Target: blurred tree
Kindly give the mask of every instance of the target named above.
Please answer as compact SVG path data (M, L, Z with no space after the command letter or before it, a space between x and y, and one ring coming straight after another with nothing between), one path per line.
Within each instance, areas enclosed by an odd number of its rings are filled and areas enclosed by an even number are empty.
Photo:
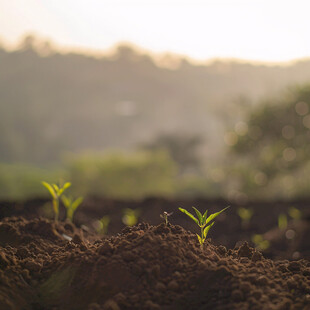
M35 36L31 34L27 34L23 39L21 43L20 42L19 50L24 50L22 51L29 50L34 50L37 42L37 40Z
M157 137L154 142L148 143L143 145L142 148L154 151L163 150L167 151L170 156L176 163L178 165L179 173L182 174L189 172L190 173L199 173L201 168L201 160L199 154L199 148L204 140L200 136L196 135L176 134L164 134Z
M149 196L168 196L174 194L174 187L176 171L175 163L169 157L166 153L162 152L150 153L152 152L139 152L127 154L117 152L100 155L98 153L68 156L68 164L70 176L73 185L72 187L75 192L84 195L91 195L127 199L137 199Z
M249 174L254 190L257 186L271 184L275 179L281 188L281 183L280 179L285 180L286 188L296 192L297 182L290 182L288 179L301 173L302 170L309 166L310 160L310 85L306 85L288 89L284 95L278 99L271 99L265 100L262 104L255 107L251 111L244 122L240 122L236 124L234 130L230 132L230 142L233 153L241 157L243 161L243 165L247 165L252 172L247 174L248 178L244 184L243 188L250 186Z

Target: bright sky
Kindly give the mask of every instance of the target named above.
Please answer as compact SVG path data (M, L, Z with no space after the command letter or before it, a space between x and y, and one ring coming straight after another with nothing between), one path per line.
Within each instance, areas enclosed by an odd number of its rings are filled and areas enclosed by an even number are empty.
M36 33L42 37L51 39L60 45L68 47L80 47L107 50L120 41L131 42L145 49L155 52L170 52L189 56L194 59L203 60L214 58L234 58L263 61L286 61L310 56L310 0L207 0L203 1L187 0L142 0L138 1L124 0L0 0L0 40L11 43L16 43L23 34L31 32Z

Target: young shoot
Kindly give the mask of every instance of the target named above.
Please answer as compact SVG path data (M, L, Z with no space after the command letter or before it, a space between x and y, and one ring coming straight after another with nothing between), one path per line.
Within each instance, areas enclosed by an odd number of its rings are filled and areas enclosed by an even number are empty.
M192 207L196 213L197 217L197 218L189 212L183 208L179 208L180 211L184 213L194 221L200 228L201 232L200 236L196 233L199 242L200 244L201 249L203 249L203 245L207 237L207 235L210 229L214 224L215 222L210 223L220 214L224 211L230 207L227 207L220 211L216 213L212 214L207 217L208 210L206 210L202 216L201 212L194 207Z
M134 209L126 208L123 210L123 214L122 221L125 225L129 226L133 226L137 224L138 223L138 219L140 214L140 210L138 209Z
M264 237L260 234L254 234L251 239L257 249L262 251L266 250L270 247L270 243L269 241L264 239Z
M106 216L104 216L99 220L98 221L96 227L97 225L96 231L101 234L103 235L107 234L108 228L110 222L110 218L107 214Z
M64 195L61 198L62 201L66 209L67 213L67 217L72 223L73 217L73 216L76 210L83 201L83 197L80 197L75 200L74 201L72 197L68 197Z
M55 218L54 218L56 222L58 221L59 213L59 200L61 196L67 188L71 186L71 182L67 182L61 187L55 184L50 184L44 181L42 181L42 185L48 190L52 197L52 202Z
M297 220L301 220L302 216L302 212L298 209L294 207L290 207L288 211L289 216L294 220L299 221Z
M286 214L282 213L280 215L279 213L278 220L278 225L279 229L283 230L286 229L288 224L288 220Z
M248 228L250 221L253 215L253 211L252 209L240 207L240 208L237 209L237 213L241 219L241 224L244 229L247 228Z
M165 211L164 210L163 214L160 214L160 217L164 219L166 225L168 225L168 217L172 215L173 213L174 212L169 213Z

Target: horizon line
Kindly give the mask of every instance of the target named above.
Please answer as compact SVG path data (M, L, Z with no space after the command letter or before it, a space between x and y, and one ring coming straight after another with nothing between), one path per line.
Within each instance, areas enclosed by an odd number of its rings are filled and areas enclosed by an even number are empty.
M116 42L111 46L107 48L97 48L80 45L68 45L59 43L53 39L46 37L34 32L28 32L18 38L15 43L9 43L9 41L2 37L0 37L0 47L10 52L20 50L22 44L27 37L32 37L37 45L32 47L38 52L40 49L39 44L49 43L53 51L54 51L60 54L68 54L72 53L80 55L91 56L95 58L101 58L115 55L119 47L125 46L134 50L137 54L150 56L156 64L160 66L161 60L168 57L177 62L186 61L193 65L201 65L205 66L213 64L217 62L226 63L230 63L247 64L255 66L261 66L274 67L279 66L284 67L291 66L297 63L310 60L310 56L308 56L279 61L250 59L246 58L216 56L203 59L196 58L189 55L167 50L165 51L156 51L140 46L133 42L125 40L123 40Z

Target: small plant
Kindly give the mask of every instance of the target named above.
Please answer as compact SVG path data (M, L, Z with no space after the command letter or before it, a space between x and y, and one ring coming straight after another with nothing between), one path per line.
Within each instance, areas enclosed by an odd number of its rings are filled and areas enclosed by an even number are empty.
M298 209L294 207L290 207L288 211L289 216L294 220L296 220L296 221L301 219L302 217L302 212Z
M265 240L261 234L254 234L251 239L253 243L254 243L256 248L263 251L269 248L270 244L271 243L267 240Z
M237 213L238 215L241 219L241 224L244 229L247 228L248 228L250 221L253 215L253 211L252 209L240 207L240 208L237 209Z
M67 182L61 187L55 184L50 184L44 181L42 181L42 185L48 190L52 197L52 201L53 209L55 217L55 221L58 221L59 213L59 200L61 196L67 188L71 186L71 182Z
M287 228L288 222L286 214L282 213L280 215L279 213L278 220L278 225L279 229L283 230Z
M208 217L207 216L208 210L206 210L202 216L201 212L194 207L192 207L196 213L198 220L196 217L186 210L182 208L179 208L180 211L184 213L189 217L200 227L201 231L201 235L196 234L199 242L200 244L201 249L203 249L203 245L206 239L208 233L210 229L214 224L215 222L210 223L220 214L224 211L230 207L227 207L220 211L216 213L212 214Z
M104 216L99 220L98 221L97 229L96 229L98 233L102 234L103 235L107 234L108 228L110 222L110 218L107 214L106 216Z
M80 197L75 200L74 201L72 197L68 197L64 195L61 198L62 201L66 209L67 213L67 217L72 223L73 217L73 216L76 210L83 201L83 197Z
M174 212L169 213L165 211L164 210L163 214L159 214L161 215L159 216L165 220L165 224L168 225L168 217L172 215L173 213Z
M133 226L138 223L138 219L140 214L140 210L138 209L133 209L127 208L123 210L123 214L122 221L125 225L129 226Z

